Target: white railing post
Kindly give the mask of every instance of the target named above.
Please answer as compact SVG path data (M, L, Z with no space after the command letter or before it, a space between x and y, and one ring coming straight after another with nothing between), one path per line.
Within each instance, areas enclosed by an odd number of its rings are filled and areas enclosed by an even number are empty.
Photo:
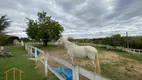
M25 48L28 52L28 44L27 45L26 43Z
M28 44L27 45L27 50L30 55L30 48Z
M79 71L77 70L79 70L78 67L79 66L74 66L73 69L73 80L79 80Z
M26 43L25 48L28 52L29 53L28 43L27 45Z
M140 50L140 54L142 54L142 50Z
M45 76L48 77L48 56L49 55L45 54L45 62L44 60L45 64Z
M28 50L28 55L29 53L29 51L27 43L26 42L25 48L27 52Z
M37 49L35 48L34 47L35 51L35 58L37 58ZM37 60L34 61L37 62Z
M21 46L24 46L24 42L22 40L21 42Z
M28 52L28 45L26 43L25 48Z
M24 47L27 52L27 44L25 44Z
M29 44L26 44L26 47L29 55L32 56L32 52L31 54L32 50Z
M34 53L35 51L34 55L35 53L35 58L39 57L37 55L37 48L33 48L35 49ZM35 70L37 67L37 58L35 61Z
M134 53L135 55L136 51L134 48Z
M29 44L30 53L32 54L32 48Z
M131 53L134 54L134 50L132 49L131 48Z
M32 57L32 49L30 45L28 45L29 51L29 53Z

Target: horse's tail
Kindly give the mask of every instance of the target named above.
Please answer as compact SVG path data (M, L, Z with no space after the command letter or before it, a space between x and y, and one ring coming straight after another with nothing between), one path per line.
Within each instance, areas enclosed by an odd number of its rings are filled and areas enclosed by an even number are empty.
M100 69L100 65L98 53L97 52L95 57L96 69L96 73L101 74Z

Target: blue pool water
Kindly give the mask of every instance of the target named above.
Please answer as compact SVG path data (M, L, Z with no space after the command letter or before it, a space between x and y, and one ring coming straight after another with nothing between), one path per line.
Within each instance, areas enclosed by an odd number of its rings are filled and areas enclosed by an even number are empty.
M58 73L67 80L72 80L72 70L65 68L55 68L55 71Z
M35 49L32 49L32 53L35 54ZM41 53L37 50L36 49L37 55Z

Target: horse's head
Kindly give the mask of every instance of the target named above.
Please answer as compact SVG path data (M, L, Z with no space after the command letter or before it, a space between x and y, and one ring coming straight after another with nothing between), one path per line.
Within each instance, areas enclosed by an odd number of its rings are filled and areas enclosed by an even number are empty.
M63 43L63 38L61 36L57 41L58 45L62 45Z
M67 44L68 42L67 38L65 37L60 37L57 42L59 44L57 45Z

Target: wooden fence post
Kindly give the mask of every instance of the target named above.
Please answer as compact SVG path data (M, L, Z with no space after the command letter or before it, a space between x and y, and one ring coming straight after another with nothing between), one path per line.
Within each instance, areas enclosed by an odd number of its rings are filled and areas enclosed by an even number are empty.
M45 76L48 77L48 56L49 55L45 54L45 62L44 60L45 64Z
M73 80L79 80L79 71L77 70L79 70L78 67L79 66L74 66L73 69Z

